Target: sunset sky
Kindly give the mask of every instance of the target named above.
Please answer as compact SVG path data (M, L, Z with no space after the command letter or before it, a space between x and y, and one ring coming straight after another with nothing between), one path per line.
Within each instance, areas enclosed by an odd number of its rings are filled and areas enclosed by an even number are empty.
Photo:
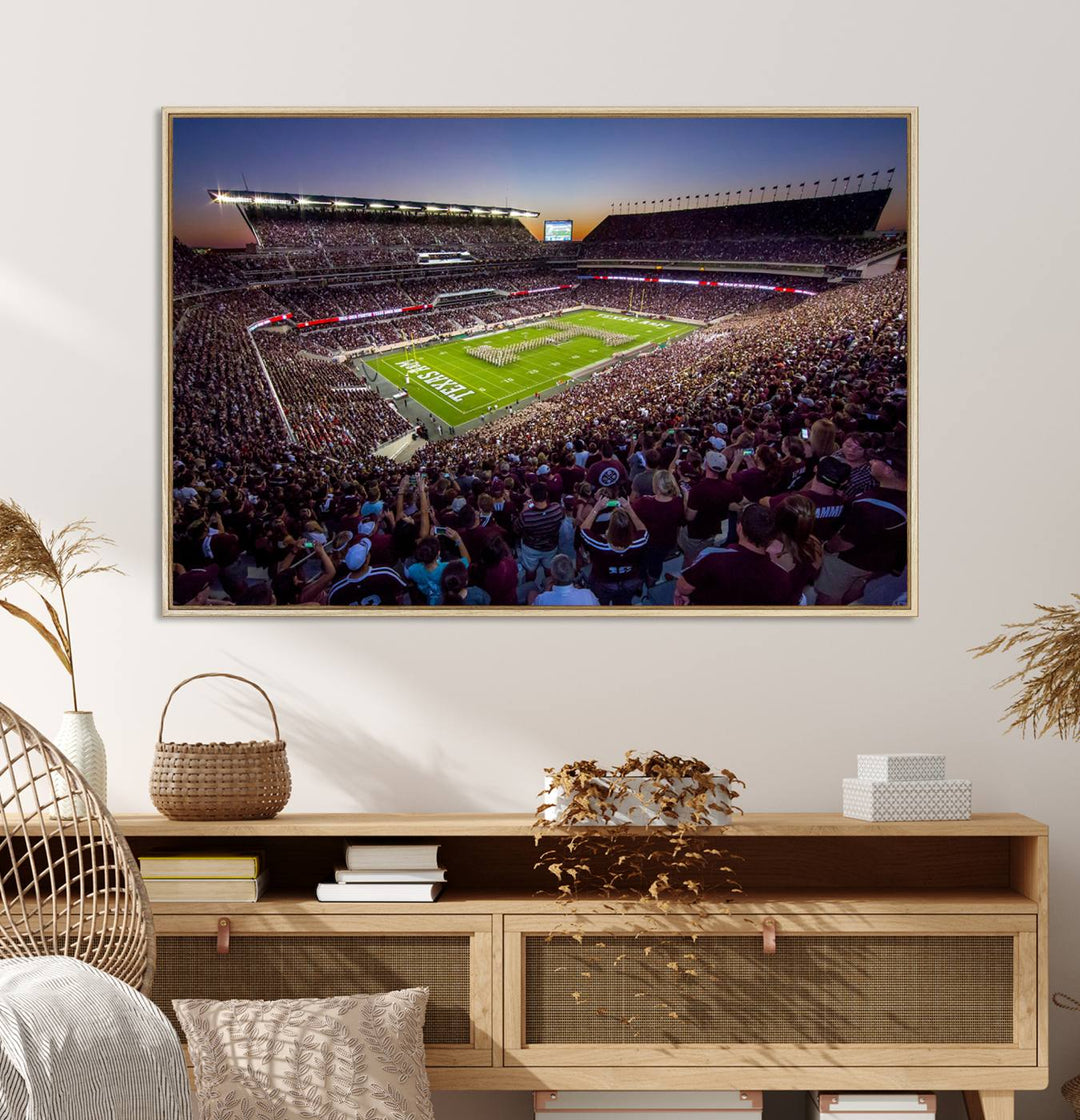
M798 183L821 180L820 194L829 194L833 176L851 176L851 191L861 171L865 190L877 170L879 188L887 183L886 169L894 167L893 190L879 228L902 229L907 225L906 120L897 118L487 118L187 117L173 122L173 214L175 235L192 246L243 247L252 237L235 207L213 204L206 193L209 187L258 190L504 206L540 211L540 219L525 222L540 237L544 219L572 218L575 238L584 236L618 203L682 196L744 191L771 199L775 183L783 199L789 182L798 198Z

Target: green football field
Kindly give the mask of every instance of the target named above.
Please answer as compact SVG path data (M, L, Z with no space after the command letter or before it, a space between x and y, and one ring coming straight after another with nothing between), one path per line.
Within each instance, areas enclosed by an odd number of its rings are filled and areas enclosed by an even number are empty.
M647 343L659 343L685 334L694 328L685 325L625 315L614 311L581 310L557 317L562 321L633 336L633 340L611 348L595 337L580 336L527 351L508 365L498 366L465 353L466 348L485 344L499 349L533 337L554 337L554 332L543 329L543 323L455 340L423 348L407 349L367 360L366 364L392 383L404 389L421 406L453 426L464 424L489 411L509 406L570 379L578 371L622 351Z

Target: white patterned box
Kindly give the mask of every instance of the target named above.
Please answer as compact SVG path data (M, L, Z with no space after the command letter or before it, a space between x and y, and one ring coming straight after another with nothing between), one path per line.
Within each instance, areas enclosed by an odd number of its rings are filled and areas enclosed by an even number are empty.
M859 778L846 778L843 782L843 816L871 822L932 820L963 820L971 817L972 785L971 780L905 781L870 781Z
M936 781L945 779L945 754L909 753L905 754L861 754L857 756L858 764L857 777L864 780L877 781Z

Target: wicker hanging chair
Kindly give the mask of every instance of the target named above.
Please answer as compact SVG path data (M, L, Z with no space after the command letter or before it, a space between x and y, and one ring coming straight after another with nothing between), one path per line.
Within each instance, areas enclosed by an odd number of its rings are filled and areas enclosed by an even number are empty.
M135 859L114 820L82 776L52 744L11 710L0 704L0 957L70 956L97 967L149 996L155 966L155 940L150 905Z

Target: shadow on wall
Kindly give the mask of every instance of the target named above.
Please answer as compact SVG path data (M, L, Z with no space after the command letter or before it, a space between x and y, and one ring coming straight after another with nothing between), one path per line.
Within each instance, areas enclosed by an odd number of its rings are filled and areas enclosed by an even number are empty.
M482 811L490 809L495 791L462 781L456 762L436 743L430 743L423 755L404 756L400 751L373 737L364 729L362 713L348 727L327 718L317 699L284 677L267 673L265 669L243 664L234 670L260 683L274 702L293 777L293 799L308 803L304 772L315 771L320 776L319 790L334 790L333 807L326 805L326 811L406 812L446 812L450 802L454 812ZM218 694L221 705L234 714L242 716L255 736L270 722L263 698L251 689L221 681L229 689Z

